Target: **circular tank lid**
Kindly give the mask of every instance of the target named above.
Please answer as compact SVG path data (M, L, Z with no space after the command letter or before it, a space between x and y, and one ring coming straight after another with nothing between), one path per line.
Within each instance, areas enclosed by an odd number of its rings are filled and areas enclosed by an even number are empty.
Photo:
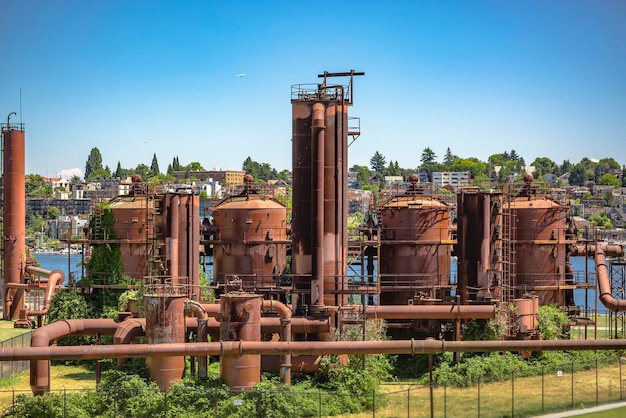
M383 206L386 208L409 208L413 207L417 208L422 207L439 207L446 208L449 206L440 200L432 196L426 195L411 195L407 196L399 196L394 198Z
M511 208L520 209L528 208L531 209L540 209L557 208L561 208L565 209L566 207L558 203L551 199L545 198L541 198L528 200L528 197L521 197L511 201Z
M259 196L252 195L247 197L235 197L226 200L216 206L215 210L224 209L244 209L248 210L253 209L285 209L284 205L278 201L272 198L262 198Z

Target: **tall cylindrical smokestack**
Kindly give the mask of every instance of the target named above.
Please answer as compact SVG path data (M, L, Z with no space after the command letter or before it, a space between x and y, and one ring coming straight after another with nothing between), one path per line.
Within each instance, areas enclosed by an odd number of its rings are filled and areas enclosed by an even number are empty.
M25 203L25 133L22 125L17 126L8 124L2 127L2 136L4 152L3 164L4 168L4 225L3 244L4 250L3 259L4 271L3 284L14 283L20 283L24 275L25 265L25 220L26 216ZM11 320L18 320L19 313L24 307L24 291L20 289L8 289L4 286L3 298L4 303L3 310L4 319Z

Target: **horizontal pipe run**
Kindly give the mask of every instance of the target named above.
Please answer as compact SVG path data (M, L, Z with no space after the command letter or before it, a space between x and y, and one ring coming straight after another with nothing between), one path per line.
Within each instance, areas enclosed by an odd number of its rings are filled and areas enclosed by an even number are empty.
M465 341L419 340L357 341L334 341L280 342L225 341L205 343L134 344L119 346L107 345L85 346L64 346L5 348L0 348L0 361L91 359L158 356L243 355L248 354L271 355L289 354L296 355L365 354L426 354L444 352L477 352L522 351L587 350L613 350L626 349L626 339L616 340L557 340Z
M569 252L569 256L584 256L593 257L596 253L597 250L602 251L606 255L610 257L620 257L624 255L623 249L621 245L607 245L609 244L599 245L591 243L589 244L579 244L571 246Z
M456 319L491 319L496 317L496 305L386 305L384 306L367 306L365 310L366 318L371 319Z

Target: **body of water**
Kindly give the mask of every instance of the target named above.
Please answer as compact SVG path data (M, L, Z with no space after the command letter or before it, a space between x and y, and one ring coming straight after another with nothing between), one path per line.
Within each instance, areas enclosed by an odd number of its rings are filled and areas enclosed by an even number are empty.
M82 269L81 265L82 261L82 254L72 254L48 253L35 253L32 254L39 263L41 268L49 270L60 270L64 272L65 276L65 280L63 284L66 285L70 276L68 273L71 272L76 281L82 277Z

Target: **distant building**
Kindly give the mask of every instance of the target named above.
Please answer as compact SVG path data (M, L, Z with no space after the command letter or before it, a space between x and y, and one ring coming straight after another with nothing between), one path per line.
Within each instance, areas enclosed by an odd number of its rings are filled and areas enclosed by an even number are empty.
M64 239L78 236L83 238L84 234L84 230L90 221L86 218L82 218L77 216L61 216L57 219L51 220L48 221L49 227L48 232L48 236L53 239Z
M41 215L43 219L48 219L48 212L51 207L55 207L59 209L60 213L64 215L88 215L93 208L91 199L26 199L26 209L27 213L35 215Z
M452 186L455 190L460 187L469 185L471 177L471 173L468 171L464 172L432 172L432 183L437 186L442 187L448 185Z
M352 214L356 212L361 212L362 214L366 214L373 202L373 195L370 190L354 189L349 189L348 192L349 214Z
M192 176L202 181L210 178L220 183L225 186L240 185L244 183L243 179L245 174L245 172L241 170L222 170L218 171L195 171L191 172L179 171L174 171L174 176L178 182L183 182L187 175Z

